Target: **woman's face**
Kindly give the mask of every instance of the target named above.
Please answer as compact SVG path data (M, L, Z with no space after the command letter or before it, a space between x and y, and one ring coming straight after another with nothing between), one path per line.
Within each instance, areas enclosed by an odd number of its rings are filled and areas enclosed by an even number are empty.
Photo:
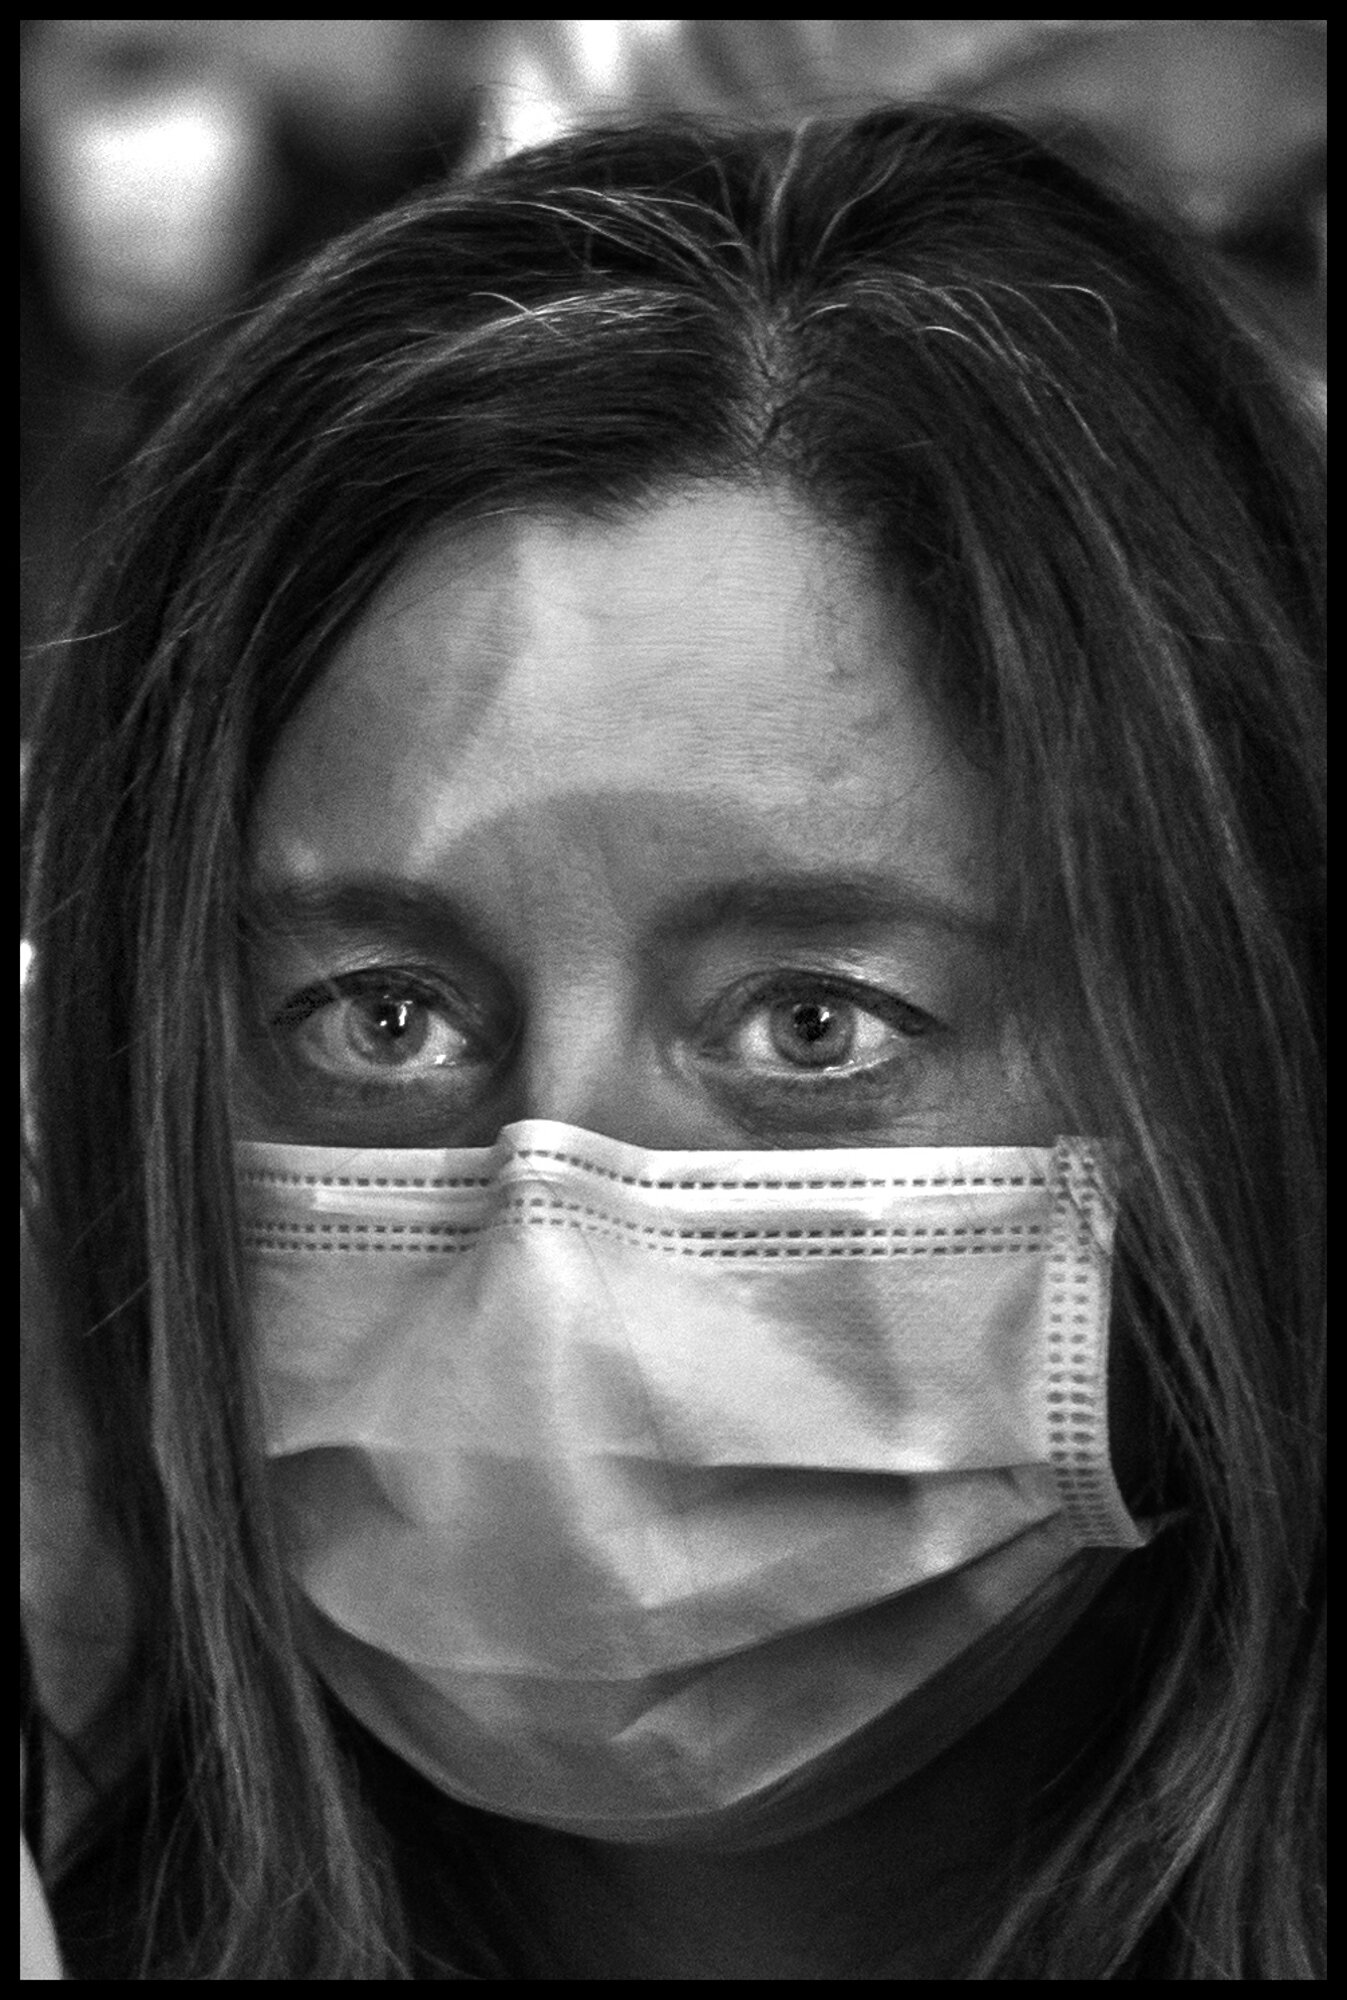
M988 794L922 692L922 633L909 607L794 504L760 493L716 487L668 500L615 527L568 518L508 518L429 538L392 574L282 736L261 796L253 834L260 921L242 1117L250 1135L321 1144L484 1146L511 1120L555 1118L649 1148L1050 1143L1057 1128L998 1013Z

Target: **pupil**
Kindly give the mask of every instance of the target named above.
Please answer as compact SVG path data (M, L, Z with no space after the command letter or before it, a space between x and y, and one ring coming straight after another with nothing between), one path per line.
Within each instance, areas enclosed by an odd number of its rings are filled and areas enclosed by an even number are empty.
M793 1024L798 1034L806 1041L812 1044L830 1032L835 1023L831 1009L817 1003L801 1003L793 1009Z
M408 1031L413 1003L407 999L384 995L374 1003L373 1012L375 1024L378 1030L396 1039L400 1038Z
M355 997L354 1005L345 1019L346 1044L361 1062L388 1067L402 1067L425 1055L431 1032L431 1009L416 996L392 989Z
M824 1000L790 1001L782 999L772 1009L770 1035L774 1053L788 1064L798 1069L823 1070L847 1061L853 1052L854 1032L850 1019L851 1003L831 1004Z

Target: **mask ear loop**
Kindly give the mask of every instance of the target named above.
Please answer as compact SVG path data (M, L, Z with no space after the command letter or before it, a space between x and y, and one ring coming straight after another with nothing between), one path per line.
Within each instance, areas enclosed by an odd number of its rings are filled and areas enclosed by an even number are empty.
M1109 1449L1107 1366L1115 1199L1103 1186L1104 1165L1087 1142L1060 1138L1054 1150L1051 1174L1052 1213L1044 1321L1048 1457L1070 1528L1082 1547L1139 1548L1151 1538L1132 1518L1115 1479Z

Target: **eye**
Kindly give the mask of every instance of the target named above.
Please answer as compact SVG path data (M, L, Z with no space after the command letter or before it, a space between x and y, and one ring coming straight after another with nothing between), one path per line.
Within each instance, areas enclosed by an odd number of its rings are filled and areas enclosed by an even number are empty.
M293 995L273 1017L272 1026L283 1033L289 1060L317 1071L333 1081L398 1086L482 1062L485 1052L462 1003L449 991L413 975L375 968L342 975Z
M856 989L836 983L803 978L780 980L741 999L736 1017L716 1037L715 1052L720 1059L736 1063L763 1079L814 1076L859 1079L905 1059L908 1044L934 1026L930 1018L899 998L870 988Z

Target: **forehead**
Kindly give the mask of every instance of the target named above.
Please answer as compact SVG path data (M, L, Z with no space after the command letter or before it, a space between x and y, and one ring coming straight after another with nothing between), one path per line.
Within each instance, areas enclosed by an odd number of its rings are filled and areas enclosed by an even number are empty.
M942 888L970 887L986 804L978 781L923 691L920 626L897 583L884 580L796 505L777 496L710 488L664 501L616 524L577 519L511 518L432 535L409 555L372 601L283 735L263 789L257 825L262 873L303 880L346 869L431 878L491 830L505 839L580 833L625 855L649 844L669 868L712 838L779 864L810 858L872 869L895 857Z

